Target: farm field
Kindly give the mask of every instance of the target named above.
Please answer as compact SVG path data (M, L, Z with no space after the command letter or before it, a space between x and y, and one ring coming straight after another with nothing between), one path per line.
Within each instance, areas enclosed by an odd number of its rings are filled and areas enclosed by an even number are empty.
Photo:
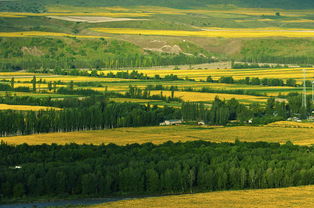
M299 145L310 145L314 144L314 139L312 135L314 134L314 128L294 128L290 123L290 127L278 126L266 126L256 127L250 126L228 127L210 126L206 127L192 126L179 126L157 127L122 128L103 130L60 133L53 133L21 136L5 137L0 139L9 144L19 144L26 143L32 145L37 145L45 143L49 144L53 143L62 144L72 143L85 144L93 144L98 145L103 143L106 144L113 143L119 145L124 145L136 143L142 144L149 142L156 144L161 144L168 141L177 142L181 141L181 142L201 140L215 142L233 142L237 139L241 141L254 142L258 141L286 143L288 140Z
M174 196L154 197L139 199L124 200L116 202L107 203L99 205L89 206L89 208L120 208L129 207L144 208L148 207L155 208L167 207L170 208L174 207L187 208L206 208L210 207L221 208L238 208L242 207L249 208L263 207L274 208L284 208L288 207L293 208L297 208L301 207L306 208L310 208L314 206L314 186L303 186L301 187L295 187L275 189L246 190L236 191L225 191L205 193L180 195Z
M294 30L263 30L257 29L237 30L224 28L224 29L211 28L211 29L206 28L199 31L193 31L171 30L150 30L131 28L91 28L93 31L106 33L111 34L118 34L141 35L164 36L194 37L207 37L212 38L216 37L231 38L255 38L278 37L301 38L309 37L313 37L314 31L308 30L300 30L302 29Z
M0 110L9 110L26 111L32 111L49 110L62 110L59 108L50 107L44 106L37 106L21 105L14 105L0 104Z
M182 99L185 101L196 102L204 101L205 102L209 102L214 101L215 97L219 97L220 99L227 100L234 98L238 99L239 101L243 103L262 102L266 102L267 98L267 97L260 96L242 95L227 94L219 93L209 93L189 92L179 92L181 91L173 93L175 94L173 95ZM152 91L151 94L154 95L159 95L162 93L163 95L168 97L171 96L171 91Z
M179 78L183 78L187 77L191 79L202 80L206 80L207 76L212 76L213 80L219 78L223 76L231 76L236 80L240 79L244 79L246 77L250 77L269 78L274 78L287 79L291 78L298 79L303 79L303 75L302 68L274 68L272 69L195 69L189 70L191 69L175 70L161 70L163 69L158 70L152 69L142 70L138 70L138 72L146 74L150 76L160 75L162 77L171 74L177 75ZM309 77L314 77L314 68L306 68L308 78ZM109 70L115 73L119 70ZM107 71L101 71L105 73L109 71Z

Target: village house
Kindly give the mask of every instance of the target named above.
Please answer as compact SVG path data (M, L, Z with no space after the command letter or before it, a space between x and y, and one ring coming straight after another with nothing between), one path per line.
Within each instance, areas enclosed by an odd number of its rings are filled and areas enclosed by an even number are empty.
M164 122L160 123L160 126L165 126L178 125L183 123L183 121L181 120L177 120L173 119L175 120L165 120Z

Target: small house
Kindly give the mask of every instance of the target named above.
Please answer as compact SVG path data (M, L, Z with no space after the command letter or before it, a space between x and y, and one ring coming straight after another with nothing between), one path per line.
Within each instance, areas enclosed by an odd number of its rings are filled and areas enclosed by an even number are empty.
M169 126L182 124L184 122L181 120L165 120L164 122L160 123L160 126Z

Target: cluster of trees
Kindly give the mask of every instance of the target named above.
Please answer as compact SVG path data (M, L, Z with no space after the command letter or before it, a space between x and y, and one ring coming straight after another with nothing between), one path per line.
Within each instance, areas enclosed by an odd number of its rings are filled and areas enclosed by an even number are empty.
M47 106L61 108L82 108L89 107L100 101L105 100L107 100L107 96L104 95L100 96L96 96L94 95L81 99L77 97L66 97L62 99L54 99L50 97L42 97L20 96L13 96L9 94L5 94L7 95L0 97L0 103L14 105L28 105L43 106Z
M236 80L231 76L223 76L218 79L219 80L215 80L210 76L209 75L206 79L206 82L215 83L220 83L233 84L235 83L240 84L255 85L274 86L290 86L294 87L298 86L296 79L290 78L285 81L284 79L274 78L263 78L261 79L257 77L247 77L243 79L237 80ZM306 86L309 87L313 86L312 85L311 81L307 80L306 82Z
M188 102L182 104L182 116L185 121L203 121L207 124L214 125L226 125L229 121L238 119L242 123L246 122L251 119L253 119L254 112L249 108L244 105L239 103L236 99L232 99L228 101L224 101L216 97L210 109L201 103L194 103ZM261 106L258 106L261 111Z
M5 111L0 111L0 136L17 135L32 134L44 132L62 132L97 129L103 129L121 127L150 126L158 124L166 119L180 118L181 114L180 110L168 107L160 108L156 106L145 105L141 105L133 103L121 103L107 102L102 100L96 104L86 107L70 108L66 108L62 110L50 110L34 112L34 111L27 112L13 111L9 110Z
M234 98L227 101L223 101L216 97L213 103L211 108L206 107L206 105L199 103L189 103L191 102L182 103L182 116L184 120L189 121L203 121L208 124L215 125L226 125L229 121L233 120L237 120L242 123L246 123L250 121L253 124L263 124L268 123L279 120L285 120L290 117L297 117L303 119L307 118L311 113L314 107L311 101L310 97L308 97L307 102L307 106L302 106L302 95L296 94L287 98L288 102L284 102L276 101L275 98L270 98L268 99L265 107L264 107L257 103L252 104L248 106L240 103Z
M14 146L10 146L3 143L0 144L0 200L24 197L53 196L71 196L75 195L88 196L104 196L156 194L191 193L203 191L211 191L237 189L244 189L273 188L314 184L314 152L314 147L296 146L289 142L284 145L263 142L251 143L212 143L201 141L178 143L168 142L158 146L150 143L119 146L113 144L96 146L70 144L63 146L54 144L50 145L30 146L26 144Z
M141 73L136 70L132 70L130 73L127 69L127 71L122 71L114 73L112 72L107 73L107 74L103 72L99 72L96 70L92 70L90 74L88 71L84 71L76 69L67 70L63 69L58 69L49 72L51 72L57 74L65 75L84 76L102 77L107 78L112 78L131 79L138 79L147 80L147 79L162 80L169 81L184 80L177 77L179 76L173 74L167 75L166 74L164 78L160 77L160 75L156 75L153 77L149 77L147 74Z
M282 68L283 66L281 65L277 64L277 65L264 64L254 63L236 63L232 62L232 68L235 69L243 69L260 68ZM287 67L285 68L289 67L287 65L283 67Z
M180 98L175 97L175 91L173 88L171 91L171 96L164 96L162 91L161 90L160 95L151 95L151 90L153 90L150 86L146 87L143 91L140 87L130 85L129 88L128 93L127 91L125 95L120 95L120 97L135 98L149 99L162 100L169 102L170 101L175 101L182 102L182 99Z
M155 52L145 53L137 46L131 43L117 40L112 40L108 41L102 38L93 40L84 40L73 38L62 38L58 39L48 38L37 38L0 38L0 46L2 50L0 52L0 58L4 59L0 64L0 69L4 71L14 71L24 69L35 71L39 69L43 72L52 69L56 69L56 73L62 73L62 69L94 68L98 69L102 68L117 69L125 67L145 67L188 64L198 64L211 62L211 58L200 56L190 56L183 54L164 54Z

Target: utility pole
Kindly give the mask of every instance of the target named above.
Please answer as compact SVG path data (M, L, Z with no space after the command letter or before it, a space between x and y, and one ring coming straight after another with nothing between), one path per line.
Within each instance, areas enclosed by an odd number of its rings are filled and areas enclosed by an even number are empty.
M314 104L314 81L312 81L312 104Z
M306 69L303 69L303 77L304 75L303 79L304 83L303 84L303 91L302 104L302 108L303 106L306 110L307 106L307 102L306 87Z

